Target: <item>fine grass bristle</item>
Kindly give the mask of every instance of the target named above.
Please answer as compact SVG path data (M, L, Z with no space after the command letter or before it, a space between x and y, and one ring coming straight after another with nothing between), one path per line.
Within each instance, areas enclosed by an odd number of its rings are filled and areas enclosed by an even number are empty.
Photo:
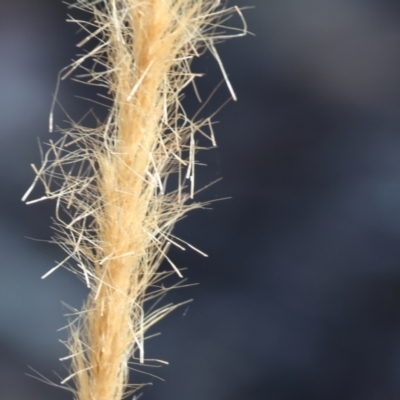
M129 385L129 363L132 358L147 364L144 347L145 332L178 305L169 305L144 313L144 303L163 295L167 289L159 282L172 272L158 270L162 261L167 259L173 272L182 278L182 273L167 255L169 246L194 248L171 233L175 223L189 211L203 206L191 200L195 193L195 159L197 135L208 136L211 145L215 145L211 118L189 120L180 102L182 90L194 81L197 75L190 70L191 61L208 50L215 57L232 97L237 99L214 46L215 41L246 34L246 26L239 32L228 33L223 23L235 13L242 17L238 7L225 8L218 0L79 0L70 7L90 13L87 22L74 20L88 35L78 46L94 43L91 49L63 72L62 79L82 68L87 83L105 87L112 105L104 123L93 129L76 124L63 131L60 141L50 143L40 168L33 167L37 177L23 199L27 199L35 184L41 180L45 189L45 196L32 202L54 198L57 204L55 219L56 241L67 253L66 258L47 273L44 277L69 262L90 290L86 305L71 325L71 338L67 345L70 351L71 371L61 384L74 380L74 398L81 400L118 400L137 390L143 385ZM93 67L87 68L88 60Z

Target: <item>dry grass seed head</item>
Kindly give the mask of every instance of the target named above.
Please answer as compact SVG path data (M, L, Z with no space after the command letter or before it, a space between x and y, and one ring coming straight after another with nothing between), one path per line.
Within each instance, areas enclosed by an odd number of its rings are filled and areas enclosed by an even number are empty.
M241 33L217 31L233 13L241 14L238 8L224 8L217 0L79 0L70 6L87 12L93 17L88 21L75 21L88 35L78 46L97 40L96 46L71 64L64 74L64 79L80 67L84 71L78 78L107 89L112 105L105 123L92 130L74 123L56 143L51 142L48 150L43 156L41 169L34 169L37 175L34 184L40 181L44 184L45 198L57 201L55 225L56 240L69 255L46 275L73 259L77 266L74 270L91 290L86 305L77 322L71 324L71 339L67 345L71 354L71 373L62 383L75 380L75 397L80 400L117 400L138 389L141 385L128 386L129 359L133 358L145 364L144 340L147 329L178 306L170 305L158 308L145 315L144 306L146 300L162 296L167 289L157 283L167 274L157 269L165 258L177 274L183 276L166 254L171 245L183 248L189 244L171 234L174 224L190 210L203 205L187 201L195 194L196 134L206 136L215 145L211 119L190 120L181 105L180 98L183 89L193 82L197 75L190 70L191 60L208 50L215 56L234 100L234 93L214 45L215 41L246 34L246 25ZM177 175L177 187L167 190L167 178L172 175ZM32 186L24 198L30 194Z

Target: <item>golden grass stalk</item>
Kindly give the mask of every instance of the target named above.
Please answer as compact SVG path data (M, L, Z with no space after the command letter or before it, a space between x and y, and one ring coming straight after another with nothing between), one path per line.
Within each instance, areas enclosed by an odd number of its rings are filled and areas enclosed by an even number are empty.
M59 141L50 143L40 169L33 166L37 176L23 200L28 197L37 181L42 181L46 195L41 199L56 199L55 231L58 244L69 253L66 258L47 273L44 277L63 265L73 262L72 270L83 279L90 291L86 305L71 325L71 339L67 345L70 351L71 373L61 384L73 380L75 397L80 400L118 400L137 389L140 385L129 386L129 361L132 357L146 364L144 344L146 330L177 306L168 305L144 314L145 303L161 295L167 290L160 282L169 272L159 272L160 263L167 258L173 270L181 277L181 273L166 254L171 245L183 248L188 244L171 233L174 224L189 210L202 205L187 201L194 196L196 135L204 135L215 145L211 119L190 120L180 103L182 92L198 76L190 70L191 61L208 49L217 60L229 89L235 96L214 46L215 41L244 34L246 30L230 35L221 31L224 21L234 13L241 14L238 8L225 8L216 0L78 0L72 7L90 12L89 22L75 21L89 34L78 46L93 42L95 46L70 66L63 79L80 67L86 72L79 77L88 83L106 88L111 104L107 120L93 130L73 123L62 135Z

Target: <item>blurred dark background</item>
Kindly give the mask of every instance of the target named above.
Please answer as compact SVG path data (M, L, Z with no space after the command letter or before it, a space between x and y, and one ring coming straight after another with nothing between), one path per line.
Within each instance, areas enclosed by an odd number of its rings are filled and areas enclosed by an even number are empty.
M171 256L186 272L189 282L201 284L171 293L169 300L178 301L194 298L193 303L178 310L157 326L162 335L147 342L147 356L169 360L170 366L152 372L163 378L144 391L144 400L393 400L400 396L400 2L391 0L236 0L237 6L256 6L244 12L253 36L232 40L217 47L240 101L227 105L216 118L217 149L199 155L210 167L198 169L198 186L203 186L222 176L223 180L203 193L201 198L216 199L229 196L233 199L214 203L213 210L195 212L179 225L176 233L210 255L206 259L193 252L172 251ZM0 400L71 399L70 394L27 377L32 368L57 383L67 370L57 359L67 354L59 340L65 340L66 332L57 330L66 324L64 303L80 308L86 289L72 274L61 269L44 281L39 278L64 256L56 247L31 238L48 241L53 204L22 205L20 199L34 177L29 165L39 162L38 140L48 141L48 116L58 71L75 57L76 27L65 22L68 7L57 0L0 0ZM61 87L59 102L74 117L82 116L92 105L74 97L75 93L89 97L96 94L67 80ZM194 66L209 75L197 83L205 97L222 78L215 61L209 55ZM214 98L216 107L229 96L225 87ZM56 111L56 124L63 125L63 112ZM134 373L133 380L146 381L147 377ZM197 108L188 97L188 109Z

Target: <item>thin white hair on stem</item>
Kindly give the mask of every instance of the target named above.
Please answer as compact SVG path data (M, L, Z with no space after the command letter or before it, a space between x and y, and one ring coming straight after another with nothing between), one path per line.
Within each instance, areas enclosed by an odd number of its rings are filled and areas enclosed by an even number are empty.
M182 304L160 306L158 301L169 290L184 286L180 283L167 287L158 283L174 273L183 278L182 272L166 254L171 245L183 250L186 246L205 256L204 252L171 233L174 226L190 210L205 207L208 203L197 203L192 200L199 191L195 186L196 152L203 148L198 145L198 136L207 137L212 148L216 146L212 117L198 118L211 99L205 100L193 118L189 118L181 104L183 89L192 84L196 97L200 99L195 79L203 75L191 71L192 60L209 51L216 60L232 98L236 101L236 96L215 46L216 41L246 35L247 27L239 7L225 7L217 0L78 0L69 7L86 12L91 16L85 21L69 17L87 36L77 44L81 48L90 42L92 47L61 71L57 80L56 95L61 81L81 70L73 79L106 89L108 93L98 94L111 104L103 105L108 113L104 123L96 119L97 127L91 128L71 121L69 128L61 131L61 137L54 141L50 140L48 150L43 154L41 167L32 166L37 176L22 199L26 202L38 182L43 183L45 195L28 203L51 199L56 201L53 238L68 255L42 277L44 278L61 267L70 268L89 288L89 297L82 311L73 310L74 319L69 322L70 338L66 345L71 355L61 358L71 361L70 374L61 381L62 386L73 379L75 398L79 400L119 400L142 388L144 384L129 385L130 359L137 360L145 366L145 340L148 329ZM227 27L226 23L235 13L243 23L242 30ZM53 132L55 95L51 109L49 125ZM165 259L172 269L168 271L158 269Z

